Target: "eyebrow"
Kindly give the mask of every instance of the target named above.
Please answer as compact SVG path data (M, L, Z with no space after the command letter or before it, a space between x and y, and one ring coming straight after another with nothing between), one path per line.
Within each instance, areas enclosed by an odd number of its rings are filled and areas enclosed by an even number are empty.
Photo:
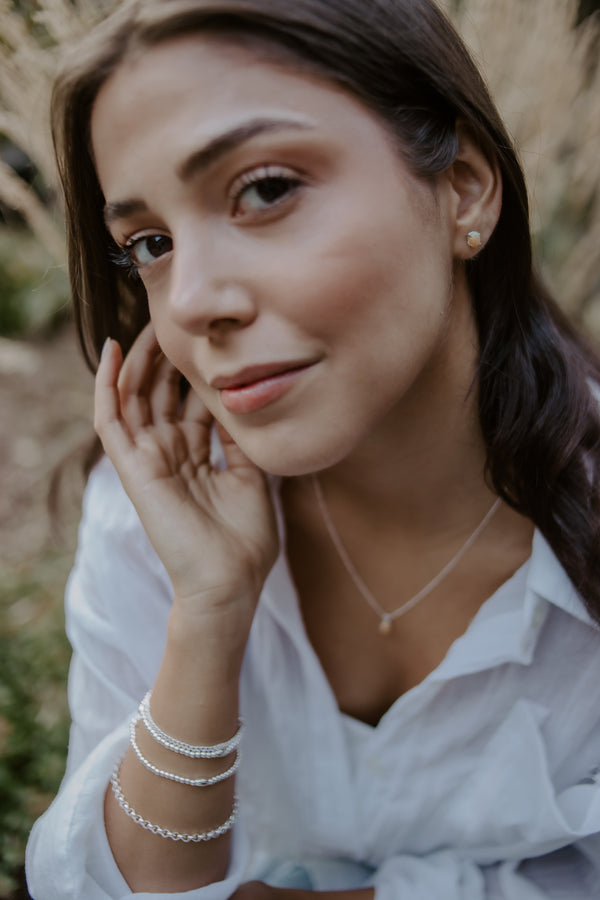
M106 204L104 208L104 220L107 228L116 220L130 217L138 213L147 211L148 208L144 201L135 199L129 199L122 201L117 201Z
M287 130L308 130L316 127L306 122L290 119L257 118L228 130L212 139L204 146L193 152L178 166L177 175L182 182L186 182L247 141L263 134ZM144 200L132 198L106 204L104 211L105 222L108 226L117 219L125 218L148 210Z

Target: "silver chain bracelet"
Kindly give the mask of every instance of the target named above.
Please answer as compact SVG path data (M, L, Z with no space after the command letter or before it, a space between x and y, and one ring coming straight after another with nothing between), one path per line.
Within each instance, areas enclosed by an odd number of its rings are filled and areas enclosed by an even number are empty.
M142 718L138 712L130 721L130 743L139 761L150 771L163 778L186 785L196 787L208 787L219 783L233 776L239 767L240 761L240 756L239 749L236 753L236 757L232 765L225 771L209 777L200 777L195 779L179 775L159 768L152 763L144 756L137 743L135 731L136 725Z
M212 759L225 757L237 749L240 743L243 729L242 722L235 735L227 741L211 745L193 745L182 741L167 734L155 723L150 712L150 703L151 691L149 691L142 700L139 707L139 715L149 733L159 743L167 749L190 758Z
M129 818L146 830L161 837L186 843L195 842L193 843L204 842L218 838L227 833L232 827L237 818L238 810L238 801L235 797L231 815L223 824L213 829L202 832L192 833L185 833L175 832L155 824L142 817L127 801L124 797L119 779L119 774L122 758L116 764L110 779L112 790L118 805Z

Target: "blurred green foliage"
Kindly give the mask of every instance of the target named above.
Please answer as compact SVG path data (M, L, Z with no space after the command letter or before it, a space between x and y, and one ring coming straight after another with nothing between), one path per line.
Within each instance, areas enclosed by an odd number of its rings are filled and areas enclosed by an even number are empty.
M64 268L58 266L36 238L24 227L0 226L0 334L9 337L25 337L40 333L54 325L68 314L68 302L69 292L67 275Z
M0 898L11 898L17 887L23 863L25 843L34 821L46 807L57 790L64 770L68 735L68 714L65 695L65 685L70 649L65 636L62 611L55 598L61 593L65 575L63 558L55 553L49 553L36 566L34 571L19 574L1 572L0 603Z

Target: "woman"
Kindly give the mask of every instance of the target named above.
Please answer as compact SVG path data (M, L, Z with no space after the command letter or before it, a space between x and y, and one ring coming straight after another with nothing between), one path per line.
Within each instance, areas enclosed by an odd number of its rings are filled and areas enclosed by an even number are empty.
M34 830L29 849L29 887L36 900L130 896L267 897L287 891L334 891L357 900L386 897L461 900L595 897L600 887L600 825L598 680L600 424L591 385L599 378L599 363L567 326L532 270L526 194L517 160L480 77L449 23L429 0L218 0L126 1L69 62L54 93L55 134L66 199L72 283L84 349L93 365L98 354L96 425L107 455L92 471L67 604L69 633L75 650L70 685L73 727L67 776L58 797Z

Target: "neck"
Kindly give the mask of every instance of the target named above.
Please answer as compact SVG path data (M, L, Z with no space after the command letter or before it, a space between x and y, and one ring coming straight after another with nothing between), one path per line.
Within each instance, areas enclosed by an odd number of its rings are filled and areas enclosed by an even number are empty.
M475 340L469 345L470 349L462 354L453 353L450 340L440 365L446 375L440 379L437 366L421 378L371 435L346 458L331 468L320 473L319 478L327 497L334 503L351 507L364 517L384 523L389 522L412 533L467 527L481 518L494 501L494 495L485 483L484 474L486 455L477 414L476 360Z

